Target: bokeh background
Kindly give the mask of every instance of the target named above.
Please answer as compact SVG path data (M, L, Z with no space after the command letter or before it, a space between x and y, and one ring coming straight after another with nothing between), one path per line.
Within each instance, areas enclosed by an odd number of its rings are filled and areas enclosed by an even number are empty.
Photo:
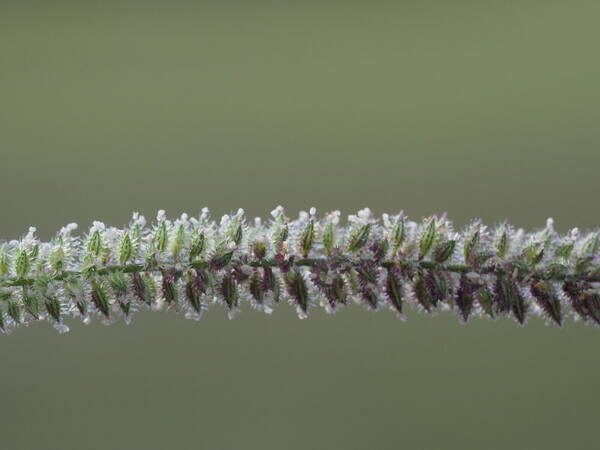
M45 239L67 222L76 221L85 229L95 218L121 226L135 209L151 217L161 207L174 216L209 206L217 216L243 206L250 215L265 215L279 203L293 213L314 205L322 212L338 208L346 214L368 205L377 213L403 210L413 218L446 211L461 226L476 216L491 224L504 220L532 229L553 215L561 231L574 226L586 229L600 225L598 206L600 151L600 1L303 1L299 2L45 2L3 0L0 4L0 237L17 238L34 224ZM315 310L308 321L299 321L291 309L283 306L271 318L246 309L234 322L221 310L211 310L199 324L170 313L139 313L130 326L70 323L73 332L60 336L47 324L37 324L0 339L0 447L8 449L354 449L505 448L590 449L597 444L600 364L598 330L571 321L561 330L534 319L524 328L510 321L474 320L464 327L448 312L433 318L412 314L402 323L390 312L371 313L357 306L331 317Z

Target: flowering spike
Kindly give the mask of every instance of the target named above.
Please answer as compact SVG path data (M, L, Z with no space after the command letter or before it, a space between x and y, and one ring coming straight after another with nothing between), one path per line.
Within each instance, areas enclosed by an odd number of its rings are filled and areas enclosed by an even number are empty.
M68 330L64 322L69 317L81 318L85 323L99 316L107 321L123 316L127 323L138 308L160 309L161 305L185 313L186 317L198 319L212 299L223 301L233 314L244 300L266 313L283 297L292 301L301 317L306 317L311 301L332 312L349 305L350 298L375 310L384 302L401 315L409 304L427 311L454 308L464 323L475 316L512 317L523 325L531 315L542 316L560 326L573 314L589 325L600 325L600 234L596 231L584 234L575 229L564 235L557 233L550 219L541 230L529 233L504 223L488 231L478 220L458 234L445 216L429 218L419 225L401 214L375 219L368 207L349 217L347 225L339 225L339 210L318 219L314 207L290 221L279 206L268 223L256 218L251 226L245 223L243 209L214 223L205 208L198 218L181 217L171 222L161 210L154 225L147 225L143 217L135 213L130 224L121 230L96 221L83 239L73 235L76 224L65 225L48 243L37 240L33 226L21 240L0 243L0 329L6 331L39 320L50 320L60 332Z

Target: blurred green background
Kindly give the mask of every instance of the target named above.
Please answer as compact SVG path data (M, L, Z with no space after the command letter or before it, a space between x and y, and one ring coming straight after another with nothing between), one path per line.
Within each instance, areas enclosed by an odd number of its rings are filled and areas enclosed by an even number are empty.
M0 7L0 237L12 240L35 224L44 239L72 220L86 228L95 218L121 226L135 209L152 217L160 207L175 215L209 206L217 216L243 206L250 215L264 215L281 202L291 214L314 205L321 211L340 209L346 214L368 205L377 213L404 210L412 218L447 211L460 227L476 216L491 224L505 219L531 229L553 215L560 229L598 227L600 115L600 5L599 1L247 2L43 2L2 0ZM0 338L0 447L8 449L354 449L505 448L591 449L597 440L599 358L597 329L570 322L561 330L534 319L523 329L510 321L474 320L464 327L448 312L432 318L412 314L402 323L390 312L371 313L355 306L331 317L317 310L303 322L284 306L271 317L247 310L230 322L223 310L212 310L199 324L170 313L139 313L131 326L70 323L73 332L60 336L46 323Z

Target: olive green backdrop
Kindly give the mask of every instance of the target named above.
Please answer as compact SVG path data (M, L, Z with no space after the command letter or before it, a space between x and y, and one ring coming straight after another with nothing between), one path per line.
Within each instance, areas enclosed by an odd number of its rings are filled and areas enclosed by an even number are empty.
M345 215L367 205L377 212L405 210L412 218L447 211L460 227L476 216L492 224L504 219L531 229L553 216L561 230L600 226L598 197L600 157L600 2L573 1L232 2L39 2L2 0L0 10L0 237L12 240L36 224L43 239L71 220L86 228L95 218L121 226L135 209L152 217L160 207L175 215L209 206L217 216L243 206L250 215L265 215L279 203L292 212L315 205L320 212L340 208ZM433 318L412 314L402 323L390 312L371 313L356 305L332 317L317 310L304 322L284 305L271 318L246 309L235 321L228 321L224 310L213 309L199 324L167 312L137 314L131 326L70 323L73 332L60 336L45 322L0 338L0 447L8 449L440 449L589 449L597 447L600 330L570 321L561 330L534 319L524 329L511 322L478 319L464 327L448 312Z

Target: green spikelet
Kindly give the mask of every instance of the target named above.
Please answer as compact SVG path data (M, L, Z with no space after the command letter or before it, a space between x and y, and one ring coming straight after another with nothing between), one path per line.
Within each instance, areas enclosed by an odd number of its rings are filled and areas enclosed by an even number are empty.
M233 257L233 251L229 251L222 254L217 254L212 257L209 263L213 267L217 270L219 270L223 268L228 265L231 261Z
M31 261L35 261L37 258L39 254L39 250L40 248L38 244L35 244L31 249L29 253L30 262Z
M587 239L582 246L580 253L580 257L591 257L595 256L598 251L599 243L599 233L592 233Z
M40 310L40 306L38 297L29 293L24 288L23 297L23 302L26 312L31 315L35 320L39 319Z
M523 325L525 323L527 310L527 306L524 298L518 290L518 288L514 285L514 290L515 300L513 304L513 314L519 323L519 324Z
M15 272L18 279L22 279L25 278L29 271L30 267L30 262L29 255L24 249L20 249L17 254L15 261Z
M264 300L264 294L262 286L262 281L260 276L258 272L255 270L250 279L249 288L251 294L254 299L258 304L262 304Z
M434 307L436 306L441 302L447 299L450 293L448 282L445 276L441 273L437 271L432 270L428 270L425 275L426 285L427 289L429 293L429 297Z
M560 300L555 294L552 286L548 283L540 280L532 282L531 287L531 293L547 316L558 325L562 327L562 310Z
M125 316L125 317L129 317L131 310L131 303L127 302L128 301L119 300L118 303L118 305L121 311Z
M169 303L176 303L178 300L178 292L176 286L178 276L175 270L168 271L162 271L162 292L166 302Z
M130 238L132 245L132 257L136 258L139 254L141 248L142 236L142 232L141 228L139 224L135 224L131 226L129 234L130 234Z
M377 310L378 304L378 300L379 300L377 296L373 290L368 288L366 288L361 290L361 295L365 303L373 310Z
M400 217L395 222L391 232L391 239L393 246L393 251L395 252L399 250L402 245L405 239L405 217Z
M185 230L183 225L179 225L175 234L175 235L172 247L172 255L175 260L177 260L180 253L184 246L185 240Z
M433 245L435 241L436 237L436 222L434 218L432 218L424 229L421 235L419 242L419 259L423 260L422 259L427 256Z
M498 275L495 285L495 302L499 311L502 312L507 312L511 309L513 301L512 294L512 290L510 285L505 276Z
M236 228L232 238L233 242L235 242L236 245L239 245L241 243L243 236L243 227L240 223Z
M537 242L529 245L523 250L522 255L524 259L530 266L534 267L541 262L544 255L544 248L542 242Z
M108 300L108 295L105 289L101 284L101 283L95 280L92 280L91 285L91 297L92 301L95 306L106 318L110 318L110 308Z
M495 300L500 312L511 312L520 324L524 324L526 317L526 306L525 301L513 279L498 275L496 282L496 296Z
M57 247L51 254L49 259L49 263L54 272L61 272L64 268L66 259L64 251L62 247Z
M413 287L415 296L420 305L424 308L426 312L430 312L433 305L433 303L428 290L426 282L423 276L419 275L416 279Z
M158 226L155 232L154 239L155 248L160 255L162 253L166 250L168 242L168 236L166 223L163 220Z
M302 252L303 258L307 258L310 251L313 245L314 241L314 221L310 220L304 229L301 235L300 240L300 245Z
M204 232L198 232L193 236L192 241L190 246L189 261L193 261L202 255L205 249L206 242L206 238Z
M7 249L5 245L1 245L3 246L0 246L0 276L8 276L10 268L10 257L8 253Z
M190 305L197 313L201 313L202 309L200 295L196 286L193 278L193 274L189 273L185 286L185 295L187 300Z
M51 317L57 322L61 322L61 307L60 302L57 298L54 297L45 299L45 304L46 310L50 317Z
M496 255L500 258L505 258L510 248L510 240L506 229L504 229L497 240L495 247L496 249Z
M305 281L303 277L300 272L295 271L291 271L286 274L285 279L288 289L289 294L293 297L300 309L305 313L307 312L308 308L308 292L307 287Z
M143 284L145 288L145 293L148 304L152 304L156 299L158 294L158 287L156 282L154 278L148 273L144 273L142 276Z
M388 268L387 274L386 285L386 293L390 302L393 307L398 313L402 314L403 301L402 297L401 286L399 281L395 273L393 268Z
M352 253L357 251L364 247L367 243L369 238L371 226L369 223L363 226L350 236L348 247L348 251Z
M96 257L99 257L102 251L103 244L102 239L101 233L99 230L95 230L89 235L86 246L87 249L90 254Z
M332 223L328 223L324 228L322 238L323 245L326 250L327 254L330 254L334 246L335 232L335 225Z
M567 242L558 245L554 253L554 256L558 258L569 259L574 249L574 242Z
M108 276L107 280L116 297L122 297L126 295L128 290L128 285L127 280L125 274L121 271L115 271Z
M450 259L454 253L456 245L456 240L450 240L443 243L436 247L434 251L434 260L438 263L443 263Z
M139 300L147 305L151 305L155 298L158 290L155 283L153 278L149 274L145 273L141 274L139 272L135 272L131 274L131 289L133 293Z
M465 260L468 264L472 264L480 241L480 230L478 225L477 228L467 240L464 247L464 256Z
M129 233L125 233L122 238L119 245L119 262L123 265L130 261L132 257L133 251L133 247L131 239Z
M256 241L252 246L252 252L256 260L260 261L264 260L263 259L266 255L266 245L265 243L261 241Z
M476 290L476 286L465 274L461 274L459 285L456 295L455 302L460 314L463 323L467 322L472 311L475 298L474 293Z
M287 240L289 234L288 227L287 223L282 223L283 219L279 217L278 222L281 221L281 223L278 223L273 235L273 240L274 248L279 252Z
M223 277L221 285L221 293L226 303L230 309L237 307L239 298L238 295L237 285L232 275L228 274Z
M87 315L88 313L89 308L88 307L88 302L84 300L78 300L77 302L76 300L76 305L77 309L82 317Z
M17 302L13 301L9 301L8 303L7 312L10 317L18 324L22 323L21 322L21 307Z
M147 287L144 280L142 276L139 272L135 272L131 274L131 280L132 290L135 296L143 303L150 304L150 299L148 298Z
M477 293L476 297L479 304L483 311L491 318L495 317L494 305L493 301L494 297L492 293L489 289L485 288L481 288Z

